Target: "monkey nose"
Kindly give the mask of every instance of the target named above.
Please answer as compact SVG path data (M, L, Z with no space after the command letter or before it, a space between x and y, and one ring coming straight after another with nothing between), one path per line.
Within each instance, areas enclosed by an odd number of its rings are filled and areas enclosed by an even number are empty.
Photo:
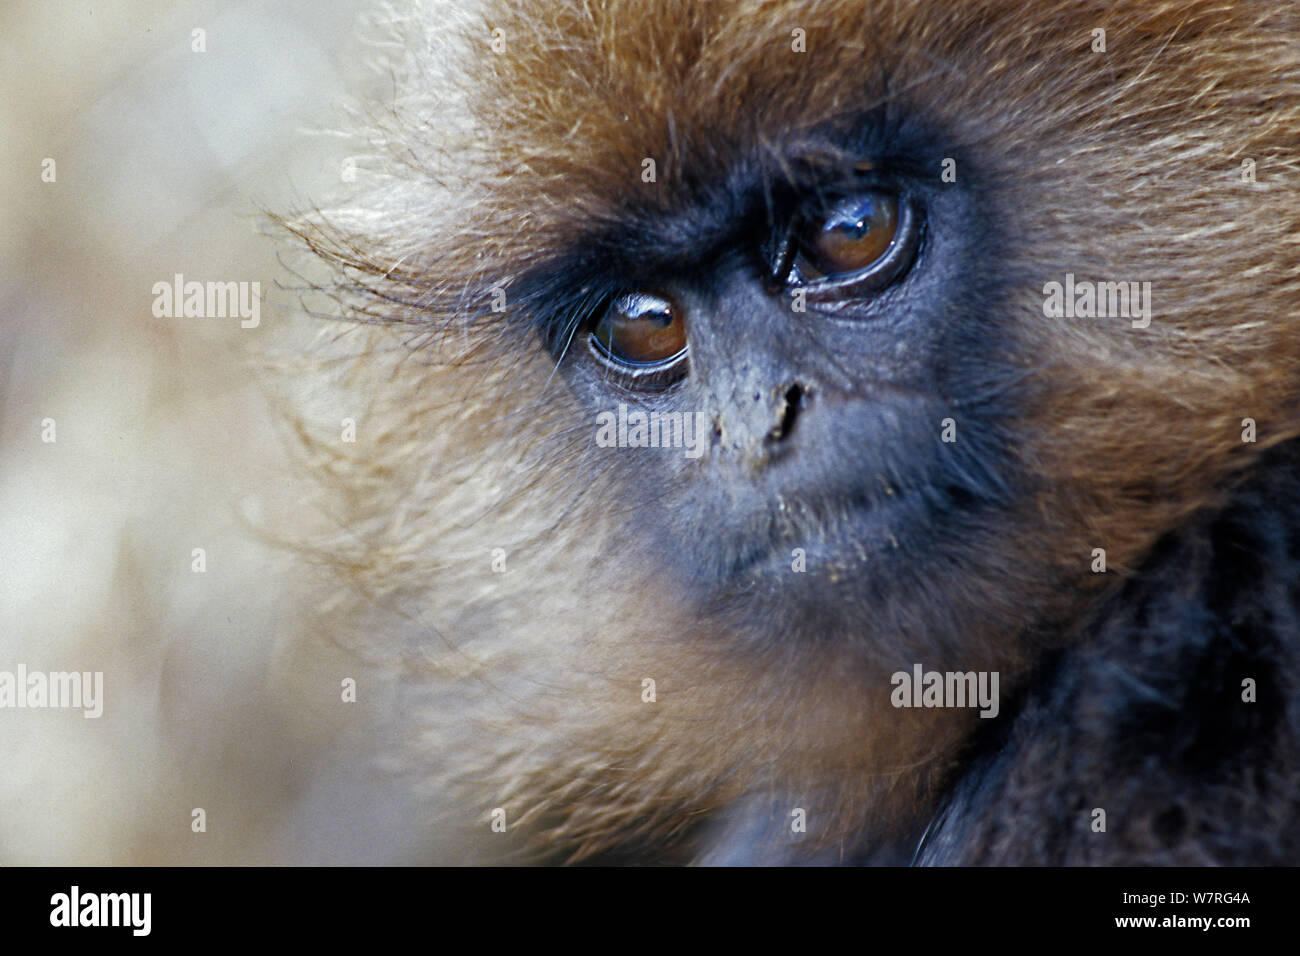
M724 443L743 456L750 465L758 466L792 451L799 422L812 406L813 390L806 382L791 380L776 386L764 388L755 386L739 396L731 414L723 416Z
M776 420L763 439L764 445L770 449L787 445L794 431L797 421L802 414L811 407L813 393L810 387L799 382L791 382L783 387L773 390L775 394L770 417Z

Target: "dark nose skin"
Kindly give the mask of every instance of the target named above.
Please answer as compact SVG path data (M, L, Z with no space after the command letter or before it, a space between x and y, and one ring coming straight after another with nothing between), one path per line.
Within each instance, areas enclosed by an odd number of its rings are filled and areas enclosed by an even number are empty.
M812 369L798 367L803 355L793 317L780 299L754 294L743 296L695 293L690 290L673 290L672 299L685 316L691 359L688 389L716 426L716 443L726 455L739 456L748 466L760 466L791 451L801 418L811 413L817 388Z
M793 452L795 447L795 434L800 418L811 411L813 396L813 388L796 380L774 386L756 387L738 402L739 408L728 418L741 424L735 431L734 448L744 453L752 464L761 465Z
M791 382L780 393L780 421L768 434L765 440L770 448L779 449L787 446L800 416L812 406L813 389L798 382Z

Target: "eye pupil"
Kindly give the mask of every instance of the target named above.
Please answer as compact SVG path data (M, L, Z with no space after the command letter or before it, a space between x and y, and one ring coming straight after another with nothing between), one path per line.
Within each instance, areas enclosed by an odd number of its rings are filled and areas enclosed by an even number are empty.
M851 197L837 204L823 217L812 222L802 238L805 255L814 270L824 276L833 276L853 273L867 268L883 257L892 244L898 228L898 199L893 196L879 191Z
M685 323L679 310L668 299L644 293L630 293L618 296L612 301L592 333L594 340L607 357L621 365L637 368L660 365L672 361L684 352L687 344Z
M859 240L872 228L875 215L875 207L869 202L849 215L840 214L828 221L826 229L848 239Z

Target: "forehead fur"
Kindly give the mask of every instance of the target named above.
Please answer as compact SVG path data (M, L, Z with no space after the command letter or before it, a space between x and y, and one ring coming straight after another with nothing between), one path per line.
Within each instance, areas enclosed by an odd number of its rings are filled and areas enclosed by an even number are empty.
M477 49L470 45L474 124L496 162L495 173L515 183L514 203L525 197L530 219L618 217L618 203L639 185L643 158L657 159L659 196L717 174L751 153L777 149L814 126L861 116L873 106L919 111L954 151L972 145L1025 169L1029 151L1057 156L1095 150L1094 163L1122 160L1140 176L1145 152L1168 172L1191 160L1207 180L1241 154L1265 163L1281 161L1286 144L1275 135L1296 119L1297 56L1291 30L1266 5L1205 3L970 2L938 5L897 0L862 2L611 2L487 7ZM1166 128L1158 113L1175 108L1182 119L1175 130ZM1106 53L1093 52L1094 30L1106 30ZM498 54L487 45L492 29L505 44ZM1092 178L1097 183L1115 179L1113 166ZM806 52L794 51L796 30Z

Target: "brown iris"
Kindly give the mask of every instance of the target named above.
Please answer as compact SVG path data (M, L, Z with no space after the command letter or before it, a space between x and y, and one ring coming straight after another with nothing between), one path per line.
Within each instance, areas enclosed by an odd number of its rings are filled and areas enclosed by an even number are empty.
M591 335L599 348L613 362L634 368L653 367L671 363L685 352L687 343L685 322L679 309L667 299L644 293L629 293L615 297Z
M806 278L835 277L849 275L866 270L882 259L890 248L898 231L899 215L898 197L883 192L873 191L852 196L832 206L828 213L810 222L803 230L800 239L802 254L799 268Z

